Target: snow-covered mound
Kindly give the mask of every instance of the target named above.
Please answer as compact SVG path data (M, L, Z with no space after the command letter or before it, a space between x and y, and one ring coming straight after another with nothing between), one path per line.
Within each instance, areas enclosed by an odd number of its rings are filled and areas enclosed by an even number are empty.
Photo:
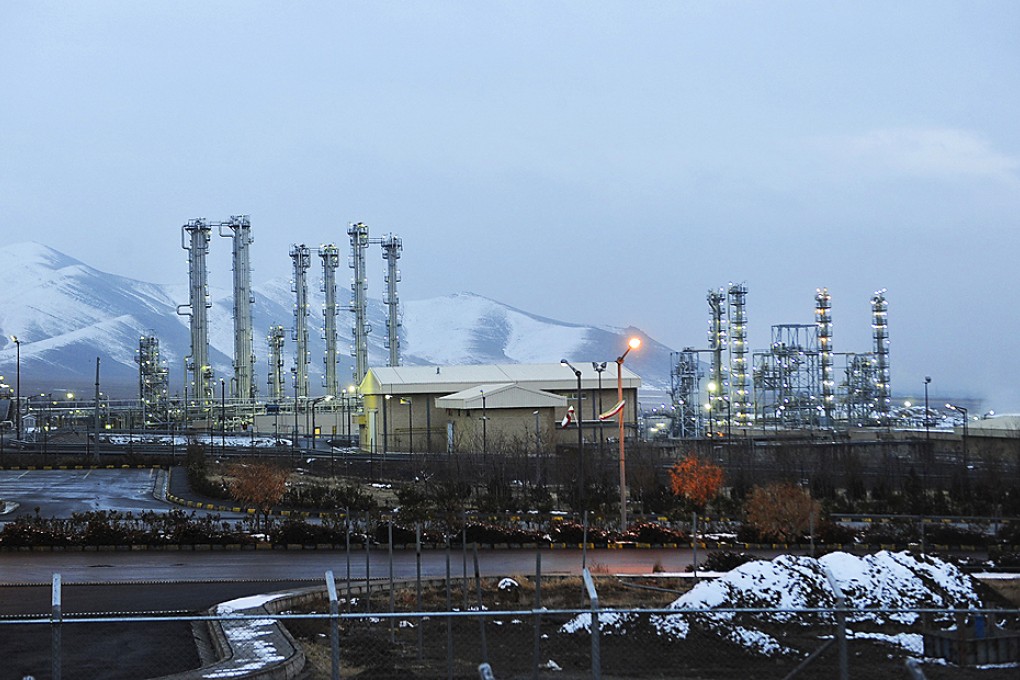
M800 655L800 651L786 646L767 630L778 624L829 624L835 619L832 612L806 612L802 610L835 608L838 600L828 577L837 582L845 597L849 622L909 625L917 620L918 614L902 611L880 611L927 608L981 608L981 602L971 578L953 565L933 557L883 551L876 554L861 557L839 552L819 558L784 555L769 561L749 562L712 581L704 581L671 604L670 608L684 613L651 616L651 622L660 635L676 639L686 639L693 626L712 632L751 651L765 655ZM637 616L608 613L600 616L603 632L623 634L638 622ZM580 615L563 626L563 633L590 628L590 615ZM765 612L732 611L762 608Z

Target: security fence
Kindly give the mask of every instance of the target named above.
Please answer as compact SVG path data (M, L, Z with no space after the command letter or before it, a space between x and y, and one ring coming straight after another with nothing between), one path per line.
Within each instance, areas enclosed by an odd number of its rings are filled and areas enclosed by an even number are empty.
M513 579L471 581L467 609L455 584L413 584L395 589L361 590L349 597L328 575L327 587L225 602L204 616L64 617L56 594L53 613L46 619L0 620L0 646L4 658L0 677L81 680L237 678L534 678L703 678L946 678L1014 679L1020 667L1020 609L1002 609L702 608L698 609L606 607L589 572L569 583L578 606L547 609L540 589L525 594Z

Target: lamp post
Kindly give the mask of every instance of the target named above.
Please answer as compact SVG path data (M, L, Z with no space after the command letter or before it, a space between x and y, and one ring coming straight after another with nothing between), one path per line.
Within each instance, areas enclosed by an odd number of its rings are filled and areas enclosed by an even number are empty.
M607 362L592 362L592 366L597 373L598 379L598 387L597 412L594 418L598 425L599 437L599 457L600 467L604 462L604 436L601 422L598 418L598 414L603 413L602 392L602 374L607 366ZM595 404L593 401L593 413L595 410Z
M963 420L962 447L963 472L964 476L963 478L965 489L969 489L969 470L968 447L969 421L968 409L964 407L947 403L946 408L957 411L961 413Z
M382 452L384 461L388 450L388 404L392 395L387 394L384 396L383 407L383 443Z
M582 395L581 388L581 371L576 368L565 359L561 359L561 364L573 371L577 381L577 390L576 395L577 407L576 407L578 438L578 458L579 474L578 478L579 500L582 509L586 509L585 494L585 473L583 443L583 431L581 425L583 418L582 405L581 401Z
M17 336L9 336L16 346L16 397L15 414L16 436L17 440L21 440L22 432L21 408L20 395L20 376L21 372L20 363L20 346L21 342Z
M331 395L327 395L325 396L316 398L311 401L311 422L312 448L313 452L316 450L317 440L316 413L315 406L322 401L329 401L334 397Z
M930 440L930 428L929 405L929 396L928 391L932 378L929 376L924 376L924 396L925 400L924 423L926 435L926 442Z
M221 378L220 380L221 386L221 454L225 455L226 446L225 439L225 425L226 421L225 416L225 379Z
M627 493L625 463L625 449L624 416L625 408L621 407L617 415L619 430L619 465L620 487L620 508L621 532L626 531L627 527ZM641 343L640 337L633 337L628 341L628 345L622 355L616 359L617 369L618 402L623 402L622 369L625 358L632 349L637 349Z
M413 414L412 401L411 397L402 397L399 402L403 405L407 405L408 409L408 445L409 461L413 461Z
M482 402L482 437L483 459L483 468L487 463L487 420L486 397L484 390L480 390Z

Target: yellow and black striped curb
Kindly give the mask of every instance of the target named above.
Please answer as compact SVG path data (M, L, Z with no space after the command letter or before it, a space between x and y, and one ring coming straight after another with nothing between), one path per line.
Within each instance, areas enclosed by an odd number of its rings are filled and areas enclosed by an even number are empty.
M143 464L129 465L131 464L85 465L39 465L17 466L0 466L0 471L47 471L100 470L135 469L165 469L162 465Z

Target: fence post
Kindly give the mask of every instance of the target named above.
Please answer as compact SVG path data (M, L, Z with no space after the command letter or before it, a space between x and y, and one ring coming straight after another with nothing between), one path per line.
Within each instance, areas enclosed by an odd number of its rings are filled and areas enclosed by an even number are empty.
M422 584L421 579L422 574L421 535L421 522L416 523L416 606L418 611L422 612L421 595ZM424 618L418 618L418 633L417 637L418 647L418 660L424 659L423 646L423 628Z
M693 576L696 584L698 577L698 516L697 512L692 512L692 527L691 540L692 550Z
M473 546L473 559L474 575L476 586L478 605L480 628L482 661L488 663L488 657L487 640L486 636L484 610L478 556L477 544Z
M51 661L52 667L52 676L53 680L61 680L61 627L62 613L61 590L61 575L55 572L52 577L52 596L51 625L52 634L51 641L52 645L51 650L52 657Z
M331 654L331 680L339 680L340 676L339 629L339 608L337 591L332 570L325 572L326 584L329 598L330 616Z
M835 612L837 623L837 637L839 656L839 676L840 680L849 680L848 659L848 654L846 632L846 618L845 597L838 583L830 571L823 566L823 570L835 595L836 601L836 607Z
M448 680L452 680L453 676L453 660L452 617L449 613L453 611L452 606L451 554L450 538L447 537L445 569L446 567L446 603L447 615L445 616L446 622L447 648L447 676Z
M394 576L393 553L393 517L390 516L388 522L388 547L389 569L388 575L389 577L389 610L392 615L395 611L395 591ZM389 621L390 637L391 644L395 644L395 621L394 617L390 617Z
M601 680L600 642L600 625L598 613L599 606L598 601L598 595L590 572L586 567L582 573L584 584L590 601L591 615L591 638L592 676L593 680Z
M541 658L541 551L536 549L535 599L534 647L533 656L533 663L532 676L533 680L537 680L538 676L538 670Z

